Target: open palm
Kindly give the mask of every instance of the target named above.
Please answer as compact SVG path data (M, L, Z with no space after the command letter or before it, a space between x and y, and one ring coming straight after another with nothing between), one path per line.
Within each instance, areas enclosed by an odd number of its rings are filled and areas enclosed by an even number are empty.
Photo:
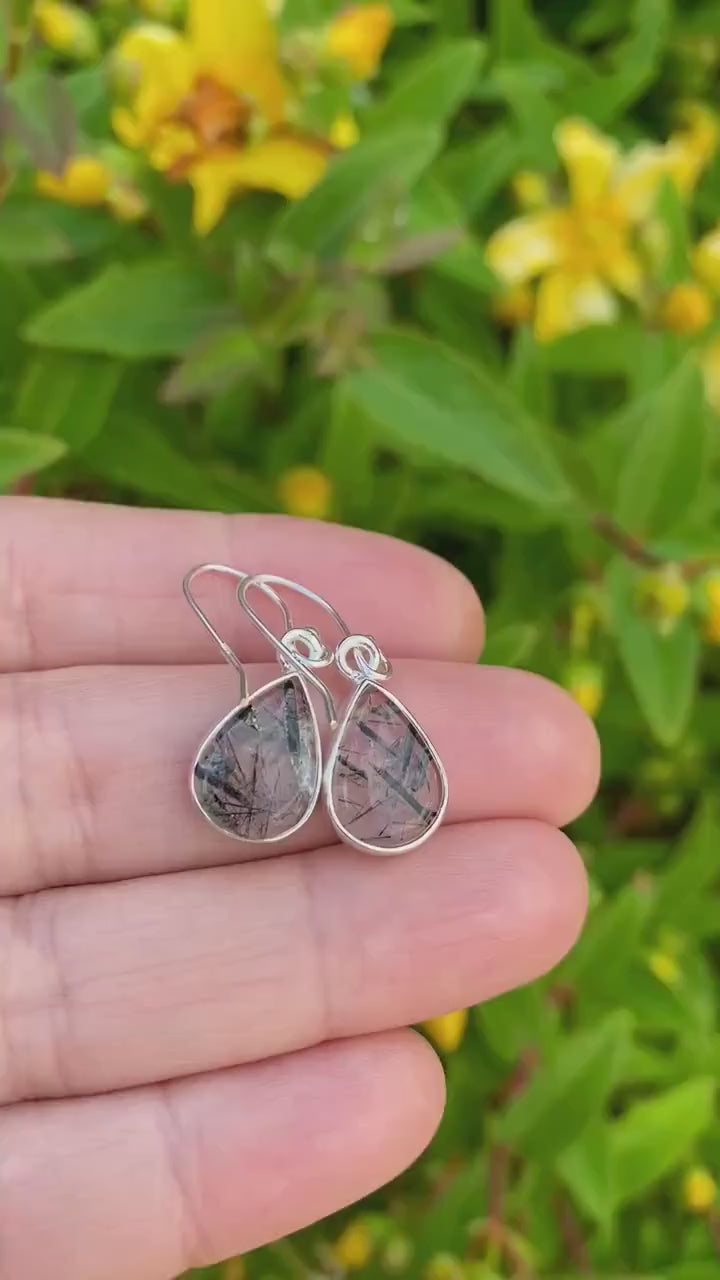
M284 1235L370 1191L414 1160L434 1131L443 1106L443 1074L430 1048L407 1025L522 984L554 964L574 940L584 913L585 885L580 859L558 828L583 810L597 785L598 751L592 727L568 696L532 674L474 666L482 638L481 610L471 588L455 570L425 552L376 535L272 517L159 513L10 497L0 501L0 895L0 1280L160 1280ZM228 840L201 818L187 790L188 767L205 734L233 704L237 681L181 598L182 575L201 560L288 575L329 597L355 630L373 633L394 661L393 689L427 729L449 773L450 801L445 825L422 850L396 858L374 858L338 845L322 809L284 845L257 849ZM220 624L247 663L251 690L276 673L268 645L231 602Z

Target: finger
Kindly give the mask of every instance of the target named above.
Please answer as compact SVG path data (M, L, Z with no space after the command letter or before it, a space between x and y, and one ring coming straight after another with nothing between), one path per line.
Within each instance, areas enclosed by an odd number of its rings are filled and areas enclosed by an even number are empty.
M311 820L284 844L248 845L230 839L207 823L192 801L187 778L195 752L214 724L228 712L237 696L236 681L228 667L88 669L0 677L0 754L7 763L0 776L0 801L5 837L0 874L0 893L21 893L52 885L113 879L252 859L336 842L322 803ZM519 816L565 825L587 806L598 782L599 754L595 730L573 700L551 682L524 672L454 663L398 662L392 686L430 735L447 769L450 797L447 821ZM278 673L271 667L251 670L251 688L258 688Z
M439 1121L445 1092L439 1063L425 1042L409 1030L324 1046L275 1061L125 1094L15 1107L0 1118L0 1226L3 1244L0 1273L3 1280L51 1275L57 1280L161 1280L277 1239L360 1198L397 1174L421 1153Z
M408 1024L479 1001L534 978L558 961L576 938L585 908L585 878L580 860L566 836L537 822L509 820L445 827L420 853L382 860L342 848L237 866L79 889L61 889L5 904L0 929L4 1063L0 1063L0 1101L111 1090L264 1058L324 1041Z
M389 537L289 517L156 511L39 499L0 498L0 670L46 669L79 664L215 662L221 655L182 597L182 578L195 564L220 561L243 571L277 573L297 580L329 598L355 631L370 632L394 655L476 659L482 639L481 609L471 585L456 569L429 553ZM210 581L201 590L221 631L246 660L263 659L268 645L238 608L231 586Z

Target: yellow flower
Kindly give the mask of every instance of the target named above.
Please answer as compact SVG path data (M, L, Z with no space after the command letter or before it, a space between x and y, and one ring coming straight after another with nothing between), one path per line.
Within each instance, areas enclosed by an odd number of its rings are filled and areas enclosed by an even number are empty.
M35 27L42 41L57 52L80 61L90 61L99 56L100 50L99 36L95 25L88 12L62 0L36 0L33 12Z
M683 132L674 135L666 145L642 144L623 156L616 142L582 119L564 119L555 130L555 145L567 176L568 194L564 203L549 203L508 223L492 235L486 247L487 262L506 289L538 282L535 306L535 330L538 341L547 342L588 325L610 323L619 315L619 297L638 303L644 294L645 272L639 249L639 231L650 216L662 182L668 176L683 194L688 196L708 159L715 134L706 118L692 113Z
M340 13L329 25L326 32L325 45L328 54L345 65L354 79L361 81L370 80L376 73L393 27L393 16L388 4L354 4Z
M60 176L47 171L37 173L35 183L37 191L44 196L72 205L89 207L104 205L111 186L112 176L105 162L94 156L81 154L71 159Z
M698 334L708 327L714 316L713 299L703 285L695 281L686 281L676 284L663 298L658 311L658 320L663 327L675 333L688 336Z
M681 980L681 970L677 960L670 952L658 949L647 955L647 966L659 982L671 989L677 987Z
M602 705L604 694L604 673L599 664L588 660L575 660L570 663L563 681L564 686L571 695L589 717L594 718L598 713Z
M446 1053L455 1052L460 1046L464 1037L468 1021L468 1009L463 1009L427 1020L423 1025L428 1034L439 1049Z
M714 1205L717 1195L717 1184L710 1172L705 1167L697 1166L688 1171L684 1179L682 1187L682 1199L684 1204L691 1212L699 1214L706 1214Z
M301 106L281 61L278 35L264 0L242 0L242 4L219 0L189 0L185 32L146 23L128 31L121 41L116 54L116 79L124 86L128 100L113 112L114 129L124 145L145 151L152 165L173 180L189 182L195 192L194 225L199 234L206 234L218 223L234 194L252 189L269 190L294 200L305 195L323 175L333 147L352 145L357 136L353 118L341 115L324 137L305 131L297 123ZM338 57L345 57L352 75L359 67L348 46ZM374 5L360 9L372 26Z
M293 515L308 518L322 519L328 515L332 504L332 485L328 477L319 469L309 466L298 466L289 469L281 476L278 487L279 497L284 510Z
M359 1270L366 1266L372 1256L373 1244L368 1228L362 1219L358 1219L348 1225L335 1243L332 1251L336 1262L345 1270Z

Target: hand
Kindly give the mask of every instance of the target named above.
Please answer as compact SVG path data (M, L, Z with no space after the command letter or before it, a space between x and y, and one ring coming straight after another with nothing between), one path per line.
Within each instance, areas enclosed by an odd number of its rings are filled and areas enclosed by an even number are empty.
M147 512L32 499L0 499L0 809L3 831L0 888L0 1280L159 1280L260 1245L359 1198L412 1162L431 1137L443 1107L443 1074L431 1049L407 1024L479 1001L533 978L556 962L576 938L586 904L583 865L559 827L585 808L597 784L598 752L593 729L566 694L530 673L473 666L482 640L481 610L470 586L454 569L421 550L374 535L282 518ZM375 634L396 663L393 687L431 735L448 770L451 800L444 827L418 852L376 859L337 845L321 810L284 846L253 850L214 831L193 806L187 783L189 765L204 735L233 704L238 683L181 597L180 580L191 565L212 560L295 577L328 597L356 628ZM229 591L222 626L248 664L251 690L275 672L267 644L237 611Z

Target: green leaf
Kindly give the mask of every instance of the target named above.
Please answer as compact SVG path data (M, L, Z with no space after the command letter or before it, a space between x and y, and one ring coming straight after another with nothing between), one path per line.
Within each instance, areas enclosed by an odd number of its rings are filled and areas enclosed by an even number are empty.
M593 325L577 332L566 335L551 343L539 348L543 362L548 369L558 373L567 373L591 376L620 375L628 372L638 357L638 347L644 336L640 326L628 322L609 325Z
M683 1083L659 1095L637 1103L610 1126L614 1189L617 1202L621 1204L637 1196L662 1178L683 1161L695 1143L710 1127L714 1121L715 1082L710 1078L698 1078Z
M615 1082L621 1060L626 1051L632 1021L624 1010L616 1010L591 1030L574 1033L557 1047L550 1062L532 1078L526 1090L511 1102L499 1120L498 1137L545 1166L553 1162L561 1152L573 1142L591 1120L600 1113Z
M691 239L687 204L683 199L677 186L670 178L665 178L661 186L655 205L655 214L664 232L667 246L657 278L660 286L666 289L688 278L691 274Z
M477 1018L484 1037L496 1055L509 1063L516 1063L522 1052L530 1046L541 1049L545 1057L554 1038L557 1022L556 1011L540 984L532 983L506 993L479 1006L477 1012Z
M102 434L90 443L84 454L85 461L96 474L124 488L129 488L152 499L161 499L174 505L230 512L238 510L262 510L270 508L267 498L258 482L228 468L220 474L214 472L204 463L181 452L151 420L123 414L113 416Z
M227 297L219 279L193 265L162 258L129 265L110 265L88 283L75 288L32 318L25 328L24 335L28 341L42 346L101 354L129 359L150 359L182 354L222 317Z
M694 357L689 357L676 368L651 401L647 415L630 443L619 477L616 510L616 517L623 527L639 536L653 536L666 532L686 516L700 490L708 464L708 418L702 376Z
M631 34L616 49L614 55L615 69L610 74L590 76L569 99L568 109L574 113L586 116L601 125L608 123L640 97L652 82L666 49L672 14L672 0L636 0L630 11L632 27Z
M585 995L617 1001L621 999L629 968L637 956L645 925L651 910L652 902L649 892L644 892L631 882L614 897L603 901L593 910L580 942L563 964L563 977Z
M489 9L489 24L491 32L494 58L500 60L507 59L520 60L533 56L542 44L542 37L538 23L532 12L530 0L490 0Z
M403 126L437 125L452 116L470 93L478 74L484 49L480 41L473 38L445 40L424 51L398 74L390 90L367 115L366 125L369 129L386 131Z
M417 449L472 472L500 488L544 507L566 507L573 496L541 428L519 403L480 366L475 367L443 345L411 332L388 330L372 341L370 366L347 376L344 384L348 394L411 455Z
M355 232L372 211L381 205L386 207L398 201L413 185L435 156L442 140L439 130L430 128L414 129L409 128L370 137L336 158L329 167L324 178L304 199L288 205L276 222L269 250L272 257L285 269L295 269L308 257L330 258L340 256Z
M118 228L107 214L94 210L69 207L53 201L27 196L13 196L0 203L0 261L16 264L38 264L64 261L91 254L109 245L118 236Z
M674 849L665 868L657 878L653 906L653 916L659 926L670 926L691 933L699 912L699 908L709 895L720 875L718 852L720 848L720 817L716 800L708 797L700 806L692 822L685 832L679 846Z
M123 367L120 363L100 357L75 355L44 350L31 357L19 384L15 408L16 420L29 429L63 439L71 449L80 449L103 428L122 377Z
M198 399L207 399L226 391L245 376L248 372L259 367L262 361L262 353L254 336L247 328L237 325L207 335L193 348L176 368L163 387L162 398L168 403L181 403Z
M553 132L560 116L560 110L553 102L544 86L536 84L531 69L525 63L499 65L493 76L493 82L513 113L516 123L516 133L524 164L544 170L553 171L557 166L557 155L553 140Z
M475 216L479 214L506 183L523 162L521 147L514 133L505 125L499 125L469 142L450 150L438 160L437 169L439 175L466 212Z
M689 618L681 618L669 634L661 634L655 621L641 615L636 597L637 575L626 562L618 559L612 564L608 577L610 591L611 621L620 657L643 714L656 739L665 747L674 746L683 736L691 714L697 684L700 654L700 642L695 624Z
M63 442L54 438L17 428L3 427L0 430L0 489L6 489L15 482L57 461L66 452Z
M614 1205L612 1153L607 1121L597 1115L588 1125L578 1139L561 1153L558 1163L558 1172L561 1179L574 1198L580 1210L603 1227L607 1228L612 1218Z

